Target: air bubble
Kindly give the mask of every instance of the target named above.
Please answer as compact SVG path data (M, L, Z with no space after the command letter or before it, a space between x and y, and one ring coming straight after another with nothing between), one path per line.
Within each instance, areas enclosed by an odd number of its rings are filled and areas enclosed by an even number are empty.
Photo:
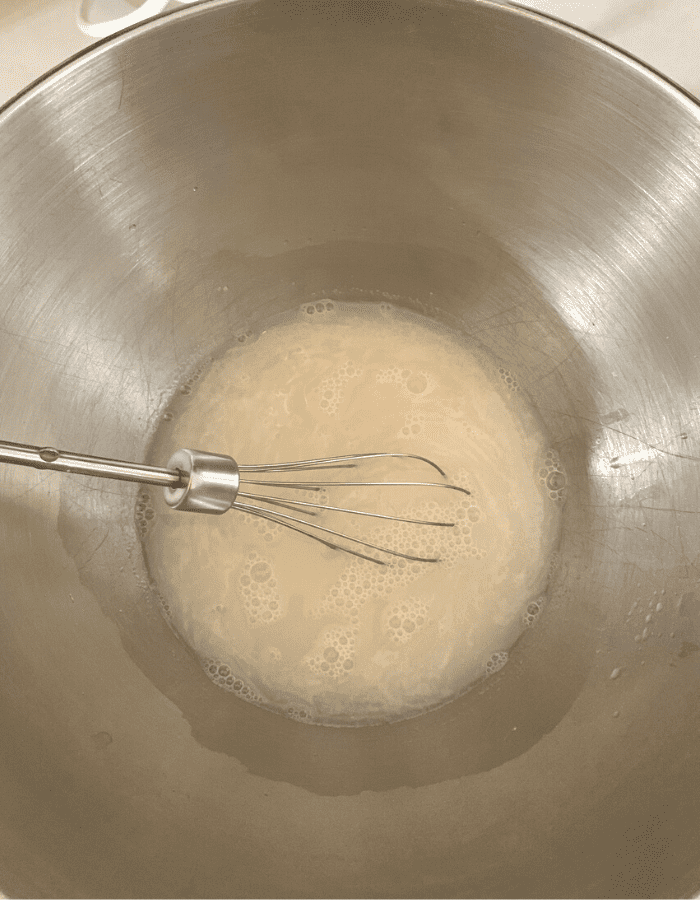
M554 471L547 476L546 483L548 488L553 491L561 491L566 485L566 476L560 471Z
M347 666L347 662L352 662L354 640L348 631L336 629L331 629L321 637L319 648L304 658L305 662L313 672L335 679L341 677L353 665ZM341 638L346 638L342 643Z
M248 561L243 571L239 577L239 583L242 589L243 599L243 605L246 611L249 624L253 626L260 624L268 625L280 618L285 613L286 607L277 591L277 584L271 564L267 561L260 559L255 552L248 555Z
M507 651L500 651L493 654L489 659L486 665L487 674L493 674L503 668L506 664L509 657Z
M256 582L261 583L267 581L271 578L272 572L271 566L266 561L260 561L253 565L250 570L250 577Z
M428 380L424 374L416 374L407 378L406 383L406 387L411 393L420 394L424 392L428 385Z

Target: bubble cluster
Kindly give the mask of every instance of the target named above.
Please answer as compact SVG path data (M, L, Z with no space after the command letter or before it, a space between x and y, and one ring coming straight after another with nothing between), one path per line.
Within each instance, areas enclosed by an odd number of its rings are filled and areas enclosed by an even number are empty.
M334 584L320 600L310 608L310 617L315 618L331 615L344 618L357 630L360 609L369 598L377 596L385 589L384 584L386 577L384 570L376 571L377 567L371 563L353 556L347 562L345 567Z
M456 523L451 527L439 527L401 522L389 522L372 526L363 526L363 538L376 544L406 554L438 558L442 567L451 568L467 557L483 558L486 552L473 544L472 527L481 517L481 512L472 496L452 491L444 491L441 504L433 499L400 512L408 518L430 521L450 521ZM378 601L413 582L430 571L433 564L397 558L392 565L380 568L373 563L356 557L349 557L337 579L327 591L310 609L310 617L317 618L331 615L345 619L356 632L362 607L369 601ZM466 488L466 476L451 479L453 483ZM417 620L420 615L425 619L426 613L415 613L414 624L422 626ZM402 629L407 635L417 629ZM390 629L387 618L385 628Z
M262 702L263 698L259 693L234 673L228 664L213 658L205 658L201 663L205 672L212 681L224 689L237 694L241 697L251 702Z
M556 451L550 449L546 454L544 465L538 470L538 478L541 485L544 486L551 500L560 502L564 500L567 482L567 478Z
M523 618L524 624L529 627L534 624L541 612L544 604L544 597L540 597L530 601L527 605Z
M403 553L439 559L442 567L451 568L469 556L482 559L486 551L476 546L474 542L472 526L481 519L481 511L473 496L450 490L440 493L440 501L430 500L401 511L408 518L427 521L442 521L455 523L451 526L441 527L394 522L377 530L375 534L378 543ZM392 569L401 584L405 584L427 571L432 563L412 563L401 560ZM454 485L467 488L468 478L457 476L449 480ZM398 585L391 584L391 589Z
M426 416L421 410L419 403L435 389L434 379L425 371L394 366L381 369L376 373L376 383L381 384L396 384L403 388L405 396L412 402L402 427L396 436L401 439L414 438L425 430Z
M355 630L339 628L334 628L326 631L318 644L311 653L304 657L304 661L314 673L335 679L347 674L354 668L355 644Z
M209 359L202 362L188 377L181 385L179 389L180 394L185 395L189 395L198 381L200 380L210 364L212 360Z
M550 579L555 575L560 566L561 560L560 553L557 551L553 551L550 556L547 567L547 578Z
M519 385L514 375L509 371L502 367L499 367L498 372L502 381L509 390L513 392L519 392Z
M243 604L250 625L270 624L280 618L287 611L277 589L277 584L271 564L266 560L262 559L257 553L251 552L248 556L242 573L239 578L240 591L243 600Z
M486 663L486 671L488 675L491 675L503 668L508 661L509 656L507 651L500 651L493 653Z
M248 342L253 336L253 331L249 329L236 333L235 340L237 344L244 344Z
M355 634L358 630L360 612L368 600L377 601L417 579L428 570L431 564L401 559L397 559L392 565L380 568L373 563L356 557L350 557L337 579L324 595L310 609L310 617L318 618L330 615L346 619ZM389 547L397 551L416 554L437 552L437 547L420 537L420 526L397 522L392 522L373 529L365 534L366 538L380 546ZM422 509L413 513L425 516L426 510ZM412 530L418 530L419 538L412 534Z
M351 360L347 360L343 365L339 367L331 374L322 380L313 392L321 410L329 416L337 416L340 405L344 395L344 387L352 378L358 378L363 374L362 369L354 364Z
M462 472L450 479L451 483L471 491L471 495L466 495L460 492L451 492L441 514L447 513L445 520L455 522L454 527L441 529L440 544L440 556L441 564L447 567L453 567L469 555L477 559L484 559L487 550L476 545L474 541L472 527L482 519L482 513L467 473Z
M380 568L367 560L351 557L337 580L324 596L311 610L311 616L318 617L330 614L345 617L356 630L360 612L366 601L380 599L419 578L432 565L398 558L393 565ZM373 529L366 535L367 539L380 546L390 548L399 552L416 554L437 552L437 547L432 543L434 536L421 537L420 533L423 526L410 525L403 522L392 522ZM425 516L426 509L411 512ZM412 530L418 531L418 538Z
M300 707L291 706L285 709L286 716L295 720L305 722L310 722L313 718L310 712Z
M431 385L431 380L430 375L426 372L421 370L415 371L411 369L394 366L378 370L376 377L377 383L394 383L402 386L410 393L416 395L420 395L425 393Z
M377 383L389 383L404 384L401 375L402 370L398 367L391 367L389 368L383 369L377 372L376 379Z
M168 621L168 622L172 624L172 609L170 604L152 583L150 586L153 596L159 605L163 614Z
M422 630L428 621L428 604L420 599L412 597L388 607L383 614L383 629L387 637L393 642L399 644L404 644Z
M425 420L425 416L417 412L411 412L406 418L403 426L398 436L402 438L412 438L417 436L424 430Z
M329 313L333 313L335 310L335 305L333 301L329 299L323 299L312 303L305 303L300 306L300 310L305 316L319 318L325 318Z
M137 496L137 500L135 508L135 517L137 532L141 538L145 537L149 530L155 517L155 511L150 493L146 490L140 490Z
M275 537L283 531L284 526L277 522L242 511L237 511L237 515L240 515L241 520L247 530L256 533L267 543L271 543Z

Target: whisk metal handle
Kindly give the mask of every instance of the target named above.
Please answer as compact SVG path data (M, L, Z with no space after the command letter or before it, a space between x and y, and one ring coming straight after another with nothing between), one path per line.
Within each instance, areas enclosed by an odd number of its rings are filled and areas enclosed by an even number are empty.
M81 474L164 487L178 487L187 482L187 475L177 469L156 467L125 461L79 454L50 447L43 447L5 441L0 441L0 462L15 464L46 470L75 474Z
M72 474L80 474L163 487L166 502L174 509L220 515L230 509L236 498L240 484L239 470L235 461L229 456L188 449L179 450L172 456L165 468L156 467L125 461L78 454L49 447L43 447L5 441L0 441L0 462Z

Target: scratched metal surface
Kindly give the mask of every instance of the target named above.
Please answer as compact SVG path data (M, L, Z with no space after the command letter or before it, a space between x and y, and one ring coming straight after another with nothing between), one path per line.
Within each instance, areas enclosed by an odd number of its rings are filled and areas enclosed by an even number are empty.
M700 8L687 0L531 0L526 6L585 29L635 55L696 95L700 95ZM0 103L4 102L46 71L95 41L79 31L75 23L76 0L4 0L0 5ZM101 21L123 15L139 5L138 0L92 0L88 5L90 21ZM171 0L169 10L178 8Z
M390 299L464 329L502 361L538 408L568 474L562 543L541 620L520 639L503 671L441 710L397 725L358 729L319 729L271 715L218 690L166 625L149 588L134 525L134 489L7 468L0 471L0 786L0 885L10 896L686 896L700 885L698 746L700 674L698 464L700 457L697 274L700 257L700 117L695 103L622 55L536 15L485 2L395 4L252 1L195 7L107 43L45 81L0 114L0 426L4 438L142 461L156 422L178 380L237 331L314 296Z

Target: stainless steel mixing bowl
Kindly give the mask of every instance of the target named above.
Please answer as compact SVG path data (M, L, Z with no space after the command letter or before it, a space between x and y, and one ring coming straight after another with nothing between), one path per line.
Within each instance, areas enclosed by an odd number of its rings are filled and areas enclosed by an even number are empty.
M484 0L222 0L188 8L97 45L31 87L0 113L0 436L141 461L175 385L221 345L274 313L323 296L401 304L464 330L500 360L539 411L569 476L560 553L540 620L518 641L504 670L441 710L391 726L339 729L308 726L265 712L218 689L161 617L148 581L134 522L135 487L4 467L0 475L0 885L9 895L257 897L680 896L700 888L700 587L700 361L700 113L695 101L626 55L554 20Z

